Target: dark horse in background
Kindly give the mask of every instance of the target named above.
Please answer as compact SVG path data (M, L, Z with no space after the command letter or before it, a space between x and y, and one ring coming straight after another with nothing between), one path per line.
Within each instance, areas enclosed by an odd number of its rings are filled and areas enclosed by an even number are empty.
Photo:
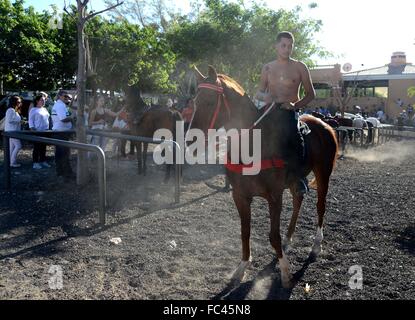
M176 121L183 121L180 112L174 109L170 109L166 107L158 106L150 106L145 103L141 96L138 88L134 87L130 87L127 92L126 108L129 115L129 120L130 134L136 136L149 138L153 138L155 132L159 129L168 129L173 135L173 141L176 136ZM139 174L146 174L147 166L146 166L148 143L142 142L136 142L138 171ZM165 183L169 180L172 164L167 164L166 168ZM172 151L175 155L175 150Z
M285 139L278 136L278 129L277 110L273 109L254 129L261 129L261 171L256 175L243 175L239 171L230 169L232 166L226 166L226 174L232 186L232 193L241 221L242 260L233 275L232 280L241 281L248 265L251 260L250 243L251 213L251 203L254 196L264 197L268 201L271 225L269 239L279 260L282 285L287 288L292 287L293 283L289 262L283 250L280 233L280 216L282 208L282 194L287 185L286 165L266 166L262 163L273 163L279 155L277 148L280 139ZM236 81L225 75L217 74L214 68L210 66L208 77L203 76L196 68L196 73L198 80L198 89L195 99L195 112L191 127L200 129L205 132L209 129L217 129L223 126L227 129L250 129L258 117L258 112L253 103L243 89ZM311 133L305 136L307 155L306 165L304 170L307 176L312 170L316 179L311 183L317 186L318 198L317 206L318 222L317 233L311 254L314 258L321 250L321 244L323 237L323 222L326 206L326 197L328 190L330 176L334 167L338 148L335 132L332 128L319 119L309 115L305 115L300 118L311 129ZM298 195L295 191L295 181L288 186L293 196L293 213L286 237L287 245L292 238L303 199L303 195ZM251 148L253 139L249 140Z

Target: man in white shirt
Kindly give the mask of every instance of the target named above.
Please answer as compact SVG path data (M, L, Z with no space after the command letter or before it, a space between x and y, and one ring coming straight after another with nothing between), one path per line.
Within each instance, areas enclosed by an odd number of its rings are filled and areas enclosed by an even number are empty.
M59 132L62 132L62 134L55 135L56 138L63 140L68 140L69 138L67 134L63 133L64 132L72 129L72 124L73 118L70 114L67 105L72 100L72 96L66 91L60 90L58 94L58 99L55 103L52 109L52 124L53 122L52 130ZM65 147L55 146L55 154L56 170L57 176L62 176L66 179L74 179L74 175L70 163L70 149Z

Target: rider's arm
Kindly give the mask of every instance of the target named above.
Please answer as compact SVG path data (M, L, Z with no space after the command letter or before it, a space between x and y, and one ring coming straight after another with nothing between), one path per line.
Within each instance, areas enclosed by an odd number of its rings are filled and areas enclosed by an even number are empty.
M259 87L257 92L255 96L255 100L256 99L263 102L268 103L272 102L271 95L267 92L268 84L268 75L269 65L265 65L262 70L261 75Z
M305 94L305 96L300 100L294 103L294 108L297 109L301 109L308 105L315 97L315 91L312 82L311 78L310 73L306 65L300 62L299 63L300 72L301 78L301 82L304 88Z

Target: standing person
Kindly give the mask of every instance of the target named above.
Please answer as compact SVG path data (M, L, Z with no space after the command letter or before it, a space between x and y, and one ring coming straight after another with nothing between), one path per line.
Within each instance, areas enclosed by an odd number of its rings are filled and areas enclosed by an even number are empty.
M412 105L410 104L408 104L407 109L406 108L408 115L408 117L411 119L413 115L414 111L414 109Z
M109 109L104 107L105 103L105 96L100 96L97 101L96 108L92 110L90 114L88 123L92 130L101 130L106 129L106 125L109 120L108 116L112 118L116 118L118 115L118 113L115 113ZM99 136L92 136L91 143L95 145L100 146L104 151L108 141L108 138ZM112 119L111 124L113 120Z
M119 130L118 131L122 134L130 134L130 130L128 122L129 122L129 115L127 111L126 110L125 106L121 105L121 108L115 121L114 120L113 129ZM122 159L127 159L126 150L126 146L127 140L125 139L121 139L117 142L116 146L118 146L121 154ZM130 141L130 147L129 156L133 158L134 154L135 145L134 141Z
M313 87L309 70L305 64L291 58L294 44L294 36L289 32L282 32L277 35L276 47L277 55L277 59L266 64L262 69L259 89L256 95L257 99L268 104L275 103L276 111L278 116L280 129L285 138L282 147L282 157L286 161L289 172L293 174L296 180L296 193L303 194L308 191L307 181L303 173L302 167L304 163L304 141L298 129L298 117L295 111L305 108L315 97L315 91ZM300 85L304 87L305 95L301 100L299 96Z
M383 113L382 109L379 108L376 114L376 116L379 121L383 121L384 115L384 111Z
M21 122L22 120L20 115L22 103L21 97L17 96L11 96L9 103L9 107L6 112L5 117L5 127L4 131L21 131ZM21 164L17 163L17 155L22 147L20 139L10 138L10 167L16 168L21 166Z
M35 97L34 102L33 101L34 106L29 114L29 129L36 131L43 131L49 129L49 119L50 115L45 106L46 99L44 95L39 95ZM33 154L32 153L33 163L33 169L42 169L42 167L47 168L51 167L46 161L46 144L42 143L34 143Z
M68 134L64 132L72 129L72 124L73 118L70 113L67 107L72 99L72 96L68 92L64 90L60 90L58 93L58 98L57 100L52 108L52 124L53 122L52 130L56 131L59 139L64 140L69 140ZM56 170L57 176L62 176L66 180L75 178L70 164L70 149L65 147L57 146L55 148L55 156Z
M398 98L396 102L396 105L400 108L402 108L404 104L404 102L400 99L402 98Z
M173 106L173 100L170 98L169 97L166 103L166 107L168 108L172 108Z
M30 117L30 113L35 106L36 106L34 102L35 101L32 101L29 106L28 109L28 117ZM45 99L45 104L48 99L48 94L46 92L40 91L38 95L40 95L44 97Z

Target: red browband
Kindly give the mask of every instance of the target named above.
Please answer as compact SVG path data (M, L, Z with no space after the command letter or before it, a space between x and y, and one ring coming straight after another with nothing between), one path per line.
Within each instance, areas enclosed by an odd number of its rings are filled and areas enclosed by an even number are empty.
M213 90L221 94L223 94L224 90L222 89L224 88L218 85L215 85L207 83L203 83L199 85L198 88L204 88Z

